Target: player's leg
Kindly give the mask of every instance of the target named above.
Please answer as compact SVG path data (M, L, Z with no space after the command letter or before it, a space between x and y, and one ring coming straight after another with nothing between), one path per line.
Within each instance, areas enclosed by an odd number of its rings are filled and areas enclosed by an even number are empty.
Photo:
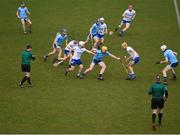
M115 28L115 31L119 31L117 30L121 29L121 27L122 27L124 23L123 20L122 20L119 25Z
M85 44L87 44L91 39L91 34L88 34L87 38L86 39Z
M106 67L105 63L101 61L101 62L98 63L98 64L101 68L98 78L100 80L104 80L103 75L105 71Z
M72 58L71 63L66 70L65 75L66 77L69 71L73 71L75 68L76 63L77 65L77 60L73 59Z
M99 42L100 42L98 37L96 36L93 37L93 38L95 42L94 43L93 48L97 48Z
M152 98L151 102L152 116L152 126L153 130L156 130L155 119L156 119L157 109L157 103L156 99Z
M129 78L128 76L127 80L132 80L136 78L134 77L136 77L133 69L134 61L130 61L127 67L128 67L129 73Z
M24 19L21 19L22 26L24 34L27 34L26 30L25 21Z
M126 23L125 28L121 31L125 32L128 28L129 30L130 24L131 23Z
M81 64L80 63L78 72L77 76L78 78L82 75L81 74L83 68L83 64Z
M158 102L158 106L159 110L158 108L159 114L158 112L159 121L159 125L161 125L162 121L161 123L163 115L164 102L164 99L160 99Z
M27 21L29 24L29 30L28 30L30 34L32 31L32 23L30 19L27 19Z
M92 62L89 67L90 68L86 69L82 75L84 76L85 74L93 70L93 69L95 65L95 64L96 63Z
M164 84L167 84L167 72L170 70L172 70L172 67L169 65L167 65L162 71L164 79Z
M49 57L56 53L57 52L59 52L59 49L54 47L53 46L53 50L46 55L44 57L44 61L46 62L48 57Z
M119 36L123 36L125 31L130 27L130 23L127 23L126 21L125 26L122 30L121 30L119 34L121 35Z
M29 84L29 86L31 86L30 75L30 65L21 65L22 71L23 73L24 71L24 75L25 75L22 79L19 84L21 88L22 87L23 87L24 82L27 80Z

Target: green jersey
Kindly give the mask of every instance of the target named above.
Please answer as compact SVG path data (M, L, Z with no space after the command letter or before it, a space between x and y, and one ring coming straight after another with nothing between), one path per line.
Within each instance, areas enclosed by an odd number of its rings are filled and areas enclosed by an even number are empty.
M23 51L21 56L22 58L21 64L26 65L30 65L31 63L32 56L32 52L30 51L24 50L26 51Z
M159 98L157 99L163 98L163 97L165 93L168 89L166 88L168 87L163 84L158 82L157 82L152 85L151 86L148 92L150 94L152 94L152 98Z

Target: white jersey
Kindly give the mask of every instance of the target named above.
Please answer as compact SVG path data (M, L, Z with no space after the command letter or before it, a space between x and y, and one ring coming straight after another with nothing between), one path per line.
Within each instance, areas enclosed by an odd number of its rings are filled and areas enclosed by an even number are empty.
M81 54L82 55L85 50L86 52L86 48L82 48L78 46L76 46L72 49L74 50L74 55L73 53L72 59L73 59L77 60L81 58Z
M131 58L131 59L135 59L136 57L140 57L139 56L135 50L131 47L128 46L126 49Z
M124 16L123 20L128 21L132 21L133 17L136 15L136 11L134 10L131 11L128 9L124 11L123 16Z
M78 43L73 40L68 43L69 44L65 47L66 48L64 49L69 51L70 50L69 47L73 49L75 46L78 46Z
M101 24L101 22L98 27L98 34L100 35L104 35L106 28L107 30L107 25L105 23Z

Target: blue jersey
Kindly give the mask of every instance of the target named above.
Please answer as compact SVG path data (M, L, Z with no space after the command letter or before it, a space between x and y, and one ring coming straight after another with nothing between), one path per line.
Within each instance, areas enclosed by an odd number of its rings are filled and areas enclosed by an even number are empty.
M170 65L171 64L179 62L178 61L176 56L173 52L173 51L169 49L165 51L164 54L165 58L167 58Z
M94 23L91 28L91 33L90 34L94 36L95 34L96 36L98 32L98 28L99 24L95 23Z
M109 56L110 53L108 51L104 52L103 52L100 50L96 50L96 54L93 58L94 60L101 61L103 57L108 56Z
M67 35L62 36L60 33L57 33L56 40L57 45L60 46L61 46L64 41L67 40Z
M19 7L18 10L19 17L22 19L24 19L28 18L27 11L28 13L28 11L27 7L21 8L23 7Z

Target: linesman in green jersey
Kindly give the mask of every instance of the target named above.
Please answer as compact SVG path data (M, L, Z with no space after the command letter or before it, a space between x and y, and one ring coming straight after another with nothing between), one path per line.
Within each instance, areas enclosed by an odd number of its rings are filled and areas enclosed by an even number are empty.
M31 45L27 45L26 48L27 49L23 51L21 55L21 67L22 71L25 75L22 79L19 84L20 87L22 88L25 81L27 80L28 82L28 86L30 87L32 86L30 78L30 74L31 66L30 67L31 63L31 60L35 60L35 56L33 55L32 54L32 47Z
M159 120L159 125L161 125L162 115L163 117L163 112L164 102L167 101L168 95L168 91L167 86L162 83L161 82L160 76L158 74L156 77L156 82L153 84L151 86L148 92L150 96L151 94L152 96L151 102L152 116L152 126L153 130L157 130L156 129L155 123L156 115L158 112Z

